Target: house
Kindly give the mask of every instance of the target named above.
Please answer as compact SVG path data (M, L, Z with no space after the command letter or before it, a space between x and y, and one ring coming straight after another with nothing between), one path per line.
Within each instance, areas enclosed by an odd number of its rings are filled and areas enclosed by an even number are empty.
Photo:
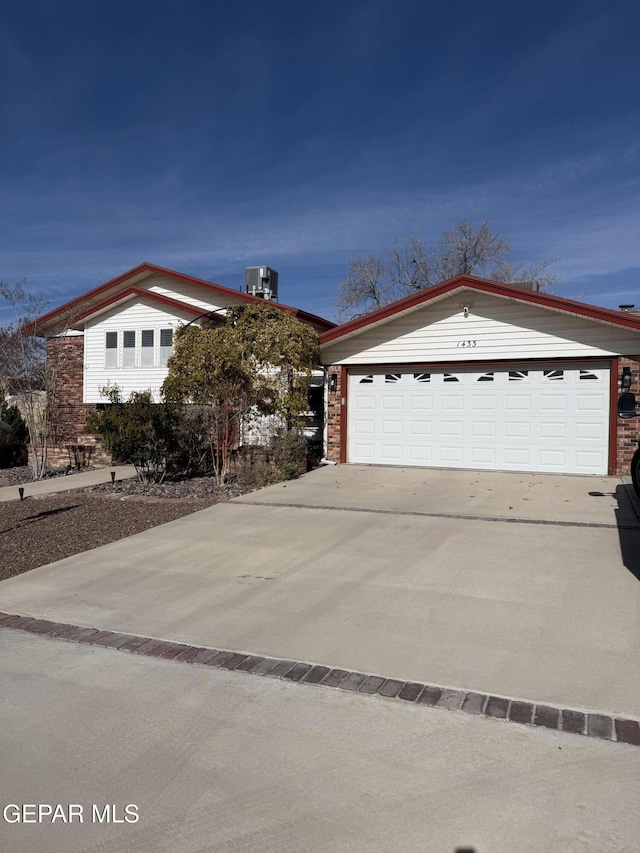
M47 338L47 360L51 386L55 388L53 423L57 426L54 441L61 448L78 440L90 410L106 401L100 390L109 384L117 384L126 399L132 391L150 390L155 400L159 401L161 386L167 374L167 361L172 352L174 330L181 324L223 317L230 306L239 303L262 303L263 298L148 263L142 264L36 319L33 326L36 333ZM273 301L276 307L308 323L319 332L331 329L336 324L295 308ZM60 461L64 461L66 451L61 452Z
M320 333L322 361L328 372L326 455L333 462L607 475L627 473L640 436L639 417L621 418L616 408L623 375L630 391L640 396L640 314L606 309L547 294L469 276L461 276Z

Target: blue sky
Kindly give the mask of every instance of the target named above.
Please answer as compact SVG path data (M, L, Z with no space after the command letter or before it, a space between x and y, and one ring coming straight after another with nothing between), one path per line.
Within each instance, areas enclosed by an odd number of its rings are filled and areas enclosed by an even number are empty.
M640 300L640 64L637 57L640 4L626 0L612 2L430 2L426 0L325 0L319 5L290 0L234 3L202 0L49 0L5 4L0 42L0 169L3 199L0 228L0 280L11 283L23 277L54 306L146 260L237 288L243 283L245 266L266 263L280 271L280 301L332 318L337 288L353 255L378 251L416 231L432 242L457 219L487 220L513 245L515 262L559 256L557 294L610 307Z

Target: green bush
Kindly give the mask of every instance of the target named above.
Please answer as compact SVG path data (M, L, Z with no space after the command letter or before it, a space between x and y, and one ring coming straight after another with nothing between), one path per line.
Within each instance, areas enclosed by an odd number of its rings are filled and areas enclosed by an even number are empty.
M84 433L99 433L103 438L105 447L117 461L134 465L141 481L148 483L161 483L167 471L168 461L177 448L178 409L170 404L154 404L150 392L133 392L127 401L122 401L118 387L105 388L110 404L90 415Z
M17 407L7 403L4 394L0 392L0 469L25 464L27 460L27 451L28 429Z

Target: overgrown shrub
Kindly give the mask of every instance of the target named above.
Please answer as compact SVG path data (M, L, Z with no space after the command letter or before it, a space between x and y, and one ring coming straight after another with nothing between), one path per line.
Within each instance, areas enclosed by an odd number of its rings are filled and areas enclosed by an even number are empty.
M170 466L172 473L189 477L210 473L214 468L215 438L218 419L210 406L202 405L187 405L180 408L176 431L176 449L171 459Z
M27 459L27 449L28 429L17 407L7 403L4 394L0 391L0 468L6 468L24 464Z
M117 461L134 465L141 483L161 483L166 473L168 462L177 449L178 409L170 404L154 404L150 392L133 392L127 402L121 399L119 387L115 386L104 389L110 405L91 414L84 429L85 433L99 433L103 438L105 447Z
M245 446L240 449L236 459L235 468L238 479L249 485L260 487L296 478L307 471L307 443L303 436L293 432L276 434L267 445L255 445Z

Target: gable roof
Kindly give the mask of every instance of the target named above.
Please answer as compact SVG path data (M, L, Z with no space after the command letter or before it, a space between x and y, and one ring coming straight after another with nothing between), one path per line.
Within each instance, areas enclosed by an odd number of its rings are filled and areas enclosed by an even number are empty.
M132 286L109 296L100 302L74 318L73 323L77 324L91 316L94 316L111 307L128 301L134 297L151 301L178 311L182 311L191 314L196 319L210 312L203 312L201 307L188 303L183 302L156 292Z
M53 310L46 313L35 320L31 326L37 334L43 335L52 330L63 320L67 326L89 317L98 310L103 310L109 302L114 303L120 299L123 292L137 289L150 299L153 292L135 286L152 275L158 274L178 281L197 286L203 290L230 298L237 302L264 304L264 299L211 282L146 262L138 266L112 279ZM332 329L335 324L325 319L293 307L276 302L270 302L276 307L313 326L320 331ZM194 306L179 300L171 299L175 307L194 313ZM197 310L202 314L202 309Z
M319 344L323 345L355 336L372 327L383 324L401 315L409 313L431 302L435 303L456 292L465 291L476 291L515 301L531 304L556 312L565 313L614 326L631 329L640 332L640 316L617 310L603 308L542 292L531 291L515 285L506 284L466 275L462 275L394 302L321 333Z

